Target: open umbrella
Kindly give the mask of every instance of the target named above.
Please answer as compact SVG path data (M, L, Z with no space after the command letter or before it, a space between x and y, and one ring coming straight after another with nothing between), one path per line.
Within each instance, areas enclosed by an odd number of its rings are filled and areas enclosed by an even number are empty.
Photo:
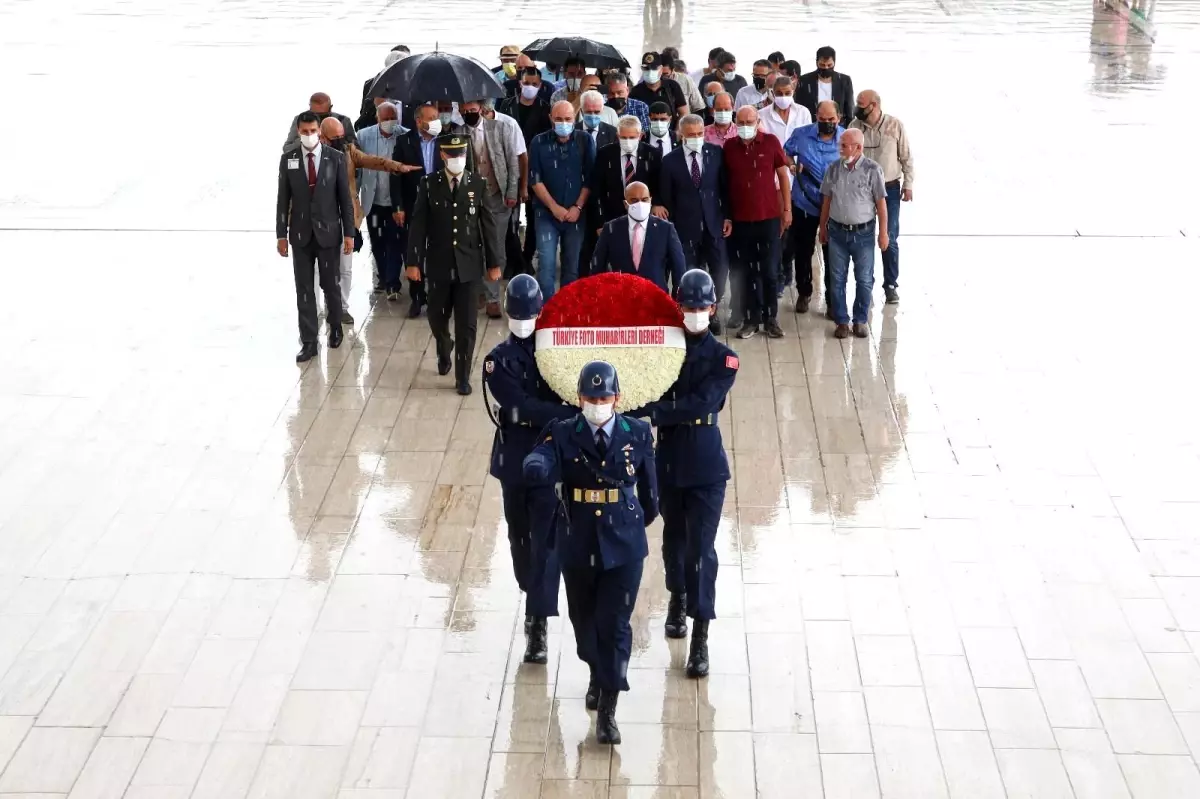
M561 65L569 58L580 58L587 67L607 68L629 67L629 63L621 53L612 45L595 41L582 37L554 37L538 39L523 49L523 53L534 60Z
M470 57L435 51L411 55L393 64L378 75L371 87L368 96L392 98L414 105L427 102L446 101L462 103L468 100L504 97L504 91L488 68L480 62Z

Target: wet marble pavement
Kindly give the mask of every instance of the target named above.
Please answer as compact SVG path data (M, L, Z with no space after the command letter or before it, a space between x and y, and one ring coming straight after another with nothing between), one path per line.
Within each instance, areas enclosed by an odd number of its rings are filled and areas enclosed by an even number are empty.
M1200 291L1195 165L1184 140L1200 68L1200 9L1185 0L1156 3L1154 41L1089 2L801 1L755 12L722 2L589 4L586 29L630 52L674 42L695 65L718 42L749 63L775 48L808 64L817 45L838 46L841 67L906 122L917 146L917 201L904 209L902 306L875 308L870 340L835 341L820 316L784 314L785 340L737 342L743 367L722 424L735 468L719 540L721 567L712 677L698 684L683 677L684 644L664 640L661 558L651 554L636 614L632 690L620 705L624 746L598 747L581 701L586 682L565 621L555 625L549 668L520 665L519 597L511 577L497 483L485 474L491 430L479 394L462 401L435 372L426 322L368 300L369 256L358 256L352 344L297 369L290 267L273 253L274 164L287 122L314 89L328 91L344 113L395 40L492 57L499 45L578 25L578 6L538 3L117 2L9 2L0 8L0 61L10 108L32 123L0 153L0 232L7 290L0 356L0 797L260 799L842 797L1126 797L1160 799L1200 796L1200 442L1196 403L1194 299ZM504 335L494 322L481 328L481 351Z

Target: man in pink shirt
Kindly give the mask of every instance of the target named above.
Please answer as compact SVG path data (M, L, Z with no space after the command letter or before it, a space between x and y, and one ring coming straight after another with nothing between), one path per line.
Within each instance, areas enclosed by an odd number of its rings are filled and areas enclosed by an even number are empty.
M733 122L733 96L726 92L722 92L716 95L713 107L714 124L706 126L704 133L705 142L723 147L725 142L737 137L737 129Z

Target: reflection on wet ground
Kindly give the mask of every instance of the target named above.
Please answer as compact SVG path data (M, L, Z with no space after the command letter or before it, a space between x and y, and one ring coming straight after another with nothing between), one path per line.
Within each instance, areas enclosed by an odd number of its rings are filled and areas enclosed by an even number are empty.
M520 666L519 598L511 578L497 484L485 472L491 430L477 397L463 401L436 375L426 322L367 300L368 256L357 261L353 343L297 371L290 271L270 242L276 155L287 121L313 90L327 90L344 113L395 40L492 58L500 45L579 23L579 6L515 2L395 3L40 3L12 0L0 9L0 61L11 106L33 124L4 151L0 206L9 302L0 370L0 795L390 799L401 797L1126 797L1200 796L1200 455L1190 308L1200 289L1195 163L1181 142L1200 71L1200 6L1181 0L1107 8L1104 3L941 0L802 2L756 10L718 2L657 2L589 5L585 29L630 53L674 43L695 66L719 42L748 63L775 48L808 64L817 45L836 45L840 67L905 121L917 146L917 201L904 209L904 305L876 308L870 340L835 341L818 313L784 319L785 340L737 342L743 369L722 423L735 467L719 541L721 567L712 677L698 684L683 677L684 647L661 637L666 602L659 556L651 554L636 616L632 692L620 706L625 745L612 752L595 744L568 623L555 625L550 668ZM504 333L494 322L482 330L481 350Z

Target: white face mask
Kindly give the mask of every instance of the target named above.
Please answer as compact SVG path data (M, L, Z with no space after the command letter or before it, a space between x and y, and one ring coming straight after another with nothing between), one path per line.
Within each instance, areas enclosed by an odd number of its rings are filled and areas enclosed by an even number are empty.
M685 328L690 332L694 334L703 332L709 330L710 316L708 310L700 311L685 311L683 315Z
M582 79L580 78L568 78L566 82L568 90L572 92L578 92L580 88Z
M512 319L510 318L508 322L509 328L513 335L520 339L526 339L534 333L536 325L536 318L525 320Z
M464 171L466 162L466 156L458 156L446 159L446 169L453 175L459 175Z
M757 127L753 125L739 125L737 129L738 135L742 140L747 141L754 139L757 132Z
M631 155L637 152L639 141L639 139L633 139L621 138L618 140L622 154Z
M792 106L793 102L793 97L790 95L782 95L774 97L774 105L781 110L786 110Z
M428 124L426 132L429 136L434 137L438 136L441 132L442 126L440 119L433 119Z
M387 135L391 135L394 132L397 122L396 120L384 120L379 123L381 132Z
M724 81L734 81L737 76L736 70L732 70L724 72Z
M599 404L591 402L584 401L582 405L581 410L586 420L596 427L602 427L613 415L614 403Z
M659 120L652 120L650 123L650 130L653 135L660 138L666 137L669 131L669 121Z
M703 147L704 141L703 137L692 137L684 140L684 146L690 151L694 153L700 153Z
M714 111L714 117L716 124L727 125L732 122L733 112L730 110L722 110L718 111Z
M842 159L845 166L849 167L853 164L857 157L858 156L853 156L849 157L845 157Z
M661 74L659 69L643 70L643 81L648 84L655 84L659 82Z
M648 202L636 202L628 205L628 214L635 222L645 222L649 216L652 205Z
M539 92L539 86L527 84L523 84L521 87L521 94L524 99L529 100L536 98Z
M319 142L319 133L313 133L311 134L301 134L299 138L304 149L311 151L316 147Z

